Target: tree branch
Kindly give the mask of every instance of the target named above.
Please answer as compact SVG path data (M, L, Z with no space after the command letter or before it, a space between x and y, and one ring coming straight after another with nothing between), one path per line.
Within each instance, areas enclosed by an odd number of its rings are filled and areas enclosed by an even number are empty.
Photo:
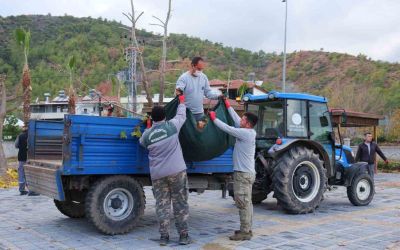
M20 108L18 107L20 106L16 106L11 108L10 107L6 108L6 113L9 113L14 111Z
M120 28L128 31L132 31L131 30L130 28L122 27L122 26L118 28Z
M126 13L121 13L128 18L128 20L132 22L133 23L134 22L132 18L127 15Z
M182 69L176 68L172 69L166 69L166 71L182 71Z
M144 12L142 11L139 15L135 20L135 25L136 23L141 16L142 16Z
M163 21L159 18L155 16L151 16L156 19L162 24L164 25L162 26L165 26L165 22Z
M155 26L159 26L163 28L164 28L164 26L160 24L156 24L150 23L150 25Z

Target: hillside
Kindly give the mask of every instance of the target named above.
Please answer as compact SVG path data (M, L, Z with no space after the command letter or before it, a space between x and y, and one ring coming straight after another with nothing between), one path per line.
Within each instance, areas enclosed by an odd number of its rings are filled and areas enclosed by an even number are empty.
M33 97L42 97L44 92L56 93L68 84L67 60L73 54L77 59L77 77L86 85L79 85L78 92L84 93L89 86L94 87L109 80L112 75L126 67L122 48L129 43L129 37L120 27L120 23L99 18L77 18L70 16L55 17L34 15L34 16L0 17L0 73L6 73L9 85L14 85L19 82L22 69L22 52L17 46L13 38L14 28L23 27L31 30L32 39L29 60L33 84ZM327 96L331 106L348 108L359 111L389 114L400 107L400 65L371 60L363 55L356 56L318 51L302 51L288 54L288 66L287 73L289 90L307 92ZM168 60L179 60L168 67L186 70L189 58L198 55L205 57L209 63L206 73L210 79L227 79L229 70L232 70L231 79L246 79L248 73L255 72L257 80L263 80L265 89L280 89L282 57L275 53L253 52L239 48L233 48L181 34L171 34L168 43ZM161 53L159 37L141 29L138 33L144 49L145 63L148 69L157 69ZM181 71L173 71L166 77L169 82L167 94L172 94L174 82ZM158 91L158 77L154 72L151 77L154 92Z

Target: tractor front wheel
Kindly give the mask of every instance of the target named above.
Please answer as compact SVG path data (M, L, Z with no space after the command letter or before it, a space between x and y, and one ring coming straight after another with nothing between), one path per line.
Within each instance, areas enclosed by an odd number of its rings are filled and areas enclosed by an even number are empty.
M369 204L372 200L374 196L375 191L374 188L374 184L373 180L370 175L366 173L363 173L356 176L355 177L352 182L351 186L347 187L347 194L350 201L353 205L358 206L365 206Z

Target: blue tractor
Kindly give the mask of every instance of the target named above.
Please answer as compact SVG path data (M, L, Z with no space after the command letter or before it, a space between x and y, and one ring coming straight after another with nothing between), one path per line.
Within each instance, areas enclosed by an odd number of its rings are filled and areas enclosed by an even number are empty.
M344 146L341 142L340 129L337 130L339 144L335 144L335 134L331 114L328 108L326 98L309 94L269 92L268 94L255 96L247 93L243 98L245 109L258 115L259 119L256 129L257 133L256 152L256 170L257 174L255 183L253 187L253 202L258 203L265 199L269 193L273 191L279 205L289 213L306 213L314 211L322 201L324 192L332 186L338 185L347 187L347 192L350 202L357 206L369 205L374 195L374 183L368 170L367 163L363 162L355 162L353 153L350 147ZM346 115L343 111L342 122L346 122Z

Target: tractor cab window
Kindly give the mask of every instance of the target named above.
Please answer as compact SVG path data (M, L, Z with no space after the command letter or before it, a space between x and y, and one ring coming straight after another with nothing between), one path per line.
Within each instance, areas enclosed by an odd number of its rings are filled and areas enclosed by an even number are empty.
M307 108L306 101L298 100L292 100L288 99L287 102L287 136L290 137L308 137L307 112Z
M314 140L321 142L329 142L330 138L330 134L332 130L330 115L328 111L327 106L325 103L310 102L310 106L309 110L310 116L310 121L311 139Z
M250 104L248 106L248 111L259 115L259 120L256 129L258 138L276 139L276 138L284 136L284 121L283 116L284 114L283 103L283 100L273 101L262 103L256 105Z

